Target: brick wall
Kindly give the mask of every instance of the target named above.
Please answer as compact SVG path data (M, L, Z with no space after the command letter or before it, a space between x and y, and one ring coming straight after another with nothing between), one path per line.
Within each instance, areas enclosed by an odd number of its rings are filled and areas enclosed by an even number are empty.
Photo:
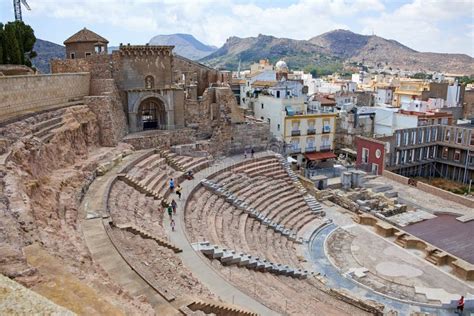
M17 118L21 116L54 108L71 100L83 97L89 95L90 89L90 75L87 73L76 73L74 74L37 75L25 76L16 76L0 77L0 122Z

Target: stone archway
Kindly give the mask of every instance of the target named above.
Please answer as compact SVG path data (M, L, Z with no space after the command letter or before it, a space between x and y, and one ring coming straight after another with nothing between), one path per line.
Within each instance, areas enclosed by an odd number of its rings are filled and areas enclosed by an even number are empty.
M157 98L151 97L146 99L141 102L138 108L137 115L137 122L139 130L162 129L166 129L167 125L167 115L165 106L163 102Z

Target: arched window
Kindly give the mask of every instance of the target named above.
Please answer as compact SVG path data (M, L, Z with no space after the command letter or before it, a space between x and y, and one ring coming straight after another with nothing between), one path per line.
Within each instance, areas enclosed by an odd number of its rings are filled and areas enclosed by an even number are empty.
M145 77L145 88L148 89L153 89L154 87L154 80L153 76L149 76Z

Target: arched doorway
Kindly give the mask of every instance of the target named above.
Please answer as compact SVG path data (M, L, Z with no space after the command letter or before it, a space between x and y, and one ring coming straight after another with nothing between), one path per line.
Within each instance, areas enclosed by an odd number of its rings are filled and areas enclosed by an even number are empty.
M166 115L166 111L165 106L162 101L156 98L148 98L141 102L138 111L138 123L141 127L142 130L159 129L166 129L167 122Z

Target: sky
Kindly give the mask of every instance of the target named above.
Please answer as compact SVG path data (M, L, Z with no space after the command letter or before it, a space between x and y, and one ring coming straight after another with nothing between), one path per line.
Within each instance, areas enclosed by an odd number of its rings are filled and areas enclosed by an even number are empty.
M154 36L160 34L186 33L191 34L204 43L221 47L230 36L247 37L261 34L298 39L307 39L335 29L346 29L357 33L369 35L373 34L389 39L393 39L418 51L452 53L463 53L474 57L474 0L250 0L246 1L242 0L27 0L32 10L28 11L23 8L23 20L34 28L37 38L60 43L85 26L109 40L111 46L116 46L120 43L145 44ZM12 0L0 0L0 21L4 22L14 20Z

